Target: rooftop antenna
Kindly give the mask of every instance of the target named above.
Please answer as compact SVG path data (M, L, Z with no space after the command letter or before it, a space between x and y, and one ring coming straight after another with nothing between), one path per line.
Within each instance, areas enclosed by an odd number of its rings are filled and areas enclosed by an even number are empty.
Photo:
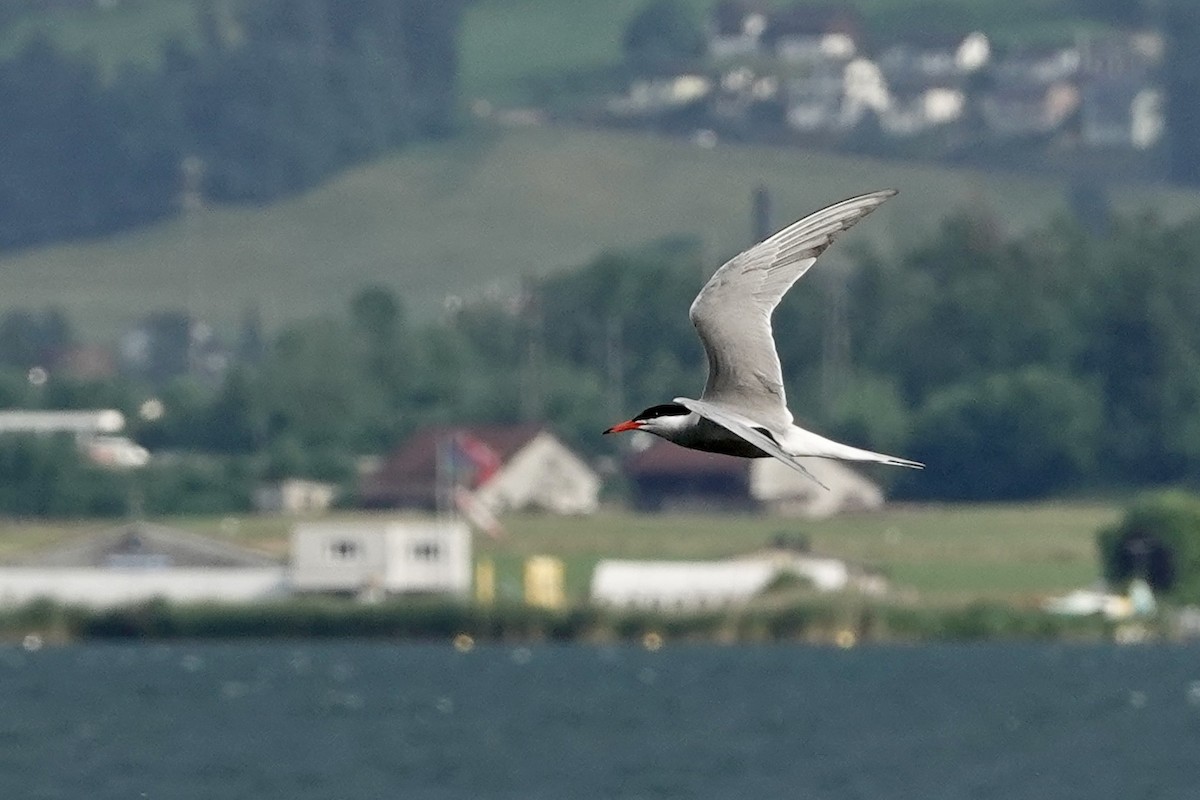
M772 234L771 219L771 199L769 190L761 184L755 188L752 197L752 245L764 241Z
M544 320L540 300L532 285L526 292L526 303L527 337L521 377L520 404L521 416L526 420L540 420L544 412L544 372L545 339Z

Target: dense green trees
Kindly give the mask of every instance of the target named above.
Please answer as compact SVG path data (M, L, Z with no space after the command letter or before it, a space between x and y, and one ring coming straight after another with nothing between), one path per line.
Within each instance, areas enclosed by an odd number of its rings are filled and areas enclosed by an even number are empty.
M126 507L126 476L88 464L78 453L73 437L68 435L40 436L7 434L0 437L0 512L17 516L106 516L118 513Z
M623 35L622 46L625 56L638 67L644 69L654 69L678 65L701 56L706 50L706 36L703 25L690 6L678 0L650 0L626 25Z
M927 461L925 472L880 471L898 496L939 499L1011 499L1114 488L1193 482L1200 479L1200 329L1193 312L1200 295L1200 234L1192 222L1168 225L1149 218L1116 219L1099 238L1064 220L1020 237L1007 236L986 219L966 217L950 220L915 249L887 258L867 253L846 275L818 268L786 299L774 319L790 402L801 422L837 438ZM155 451L189 453L186 475L168 470L143 479L146 503L168 508L195 487L207 506L248 503L247 481L292 473L352 482L357 455L382 452L420 425L459 422L547 421L584 453L599 455L614 444L597 432L648 404L701 389L706 365L686 309L714 266L693 242L667 241L628 252L604 254L583 268L528 281L515 296L473 301L430 323L416 324L405 314L402 299L384 287L366 287L338 314L298 321L268 336L251 313L237 349L242 357L215 385L180 370L143 370L146 383L72 384L53 372L46 386L30 387L25 370L73 334L59 314L17 312L0 321L0 397L6 405L65 407L101 402L125 410L138 440ZM169 313L151 316L159 347L171 350L179 320ZM136 408L152 392L167 410L156 420L139 420ZM845 291L845 319L829 316L833 291Z
M144 142L135 117L128 115L130 101L137 93L134 76L108 87L101 83L96 66L87 60L62 55L46 39L35 39L14 57L0 65L0 175L0 247L25 245L69 235L97 235L133 223L147 221L170 212L178 171L174 163L163 163L158 144Z
M1156 593L1182 603L1200 603L1200 496L1176 490L1151 492L1136 498L1118 524L1098 532L1097 543L1101 564L1106 579L1114 586L1124 587L1133 579L1145 580Z
M837 276L816 271L782 305L774 320L792 406L808 424L862 443L902 452L931 464L925 473L898 475L900 493L923 497L990 498L1036 497L1077 489L1193 480L1199 477L1200 327L1189 312L1200 296L1200 240L1192 222L1169 226L1149 218L1117 220L1103 237L1092 237L1066 219L1020 237L1007 236L985 217L953 218L923 244L892 259L865 257L849 277L846 330L834 330L827 319L828 289ZM633 409L674 392L695 391L702 379L702 360L684 311L708 268L682 257L670 277L629 257L602 259L580 274L555 279L573 284L568 328L554 336L562 358L598 366L606 319L614 316L625 331L644 331L624 341L626 403ZM816 390L831 367L849 372L832 401L824 403ZM828 336L848 337L848 364L830 364L823 356ZM670 289L639 293L639 278ZM549 286L543 295L548 309L554 306ZM605 288L588 292L587 281Z
M457 40L461 1L455 0L259 0L220 6L202 5L202 44L193 48L171 41L157 70L130 68L105 81L93 60L61 53L47 39L35 38L0 68L0 247L25 246L63 238L101 234L171 215L182 205L205 201L266 201L313 186L337 170L418 138L443 135L451 130L456 108Z

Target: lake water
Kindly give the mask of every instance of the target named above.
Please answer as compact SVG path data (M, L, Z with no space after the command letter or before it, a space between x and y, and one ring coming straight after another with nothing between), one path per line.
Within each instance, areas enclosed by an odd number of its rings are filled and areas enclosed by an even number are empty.
M0 798L333 800L339 798L863 798L945 798L1181 800L1200 797L1200 647L1010 644L862 647L849 650L795 646L666 646L655 652L632 646L481 646L462 654L447 644L300 642L89 644L28 650L0 647Z

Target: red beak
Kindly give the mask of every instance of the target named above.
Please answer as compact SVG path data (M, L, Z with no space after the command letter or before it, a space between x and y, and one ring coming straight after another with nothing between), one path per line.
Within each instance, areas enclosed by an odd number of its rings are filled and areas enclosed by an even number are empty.
M632 430L636 430L642 427L642 423L632 420L620 423L610 428L603 432L605 434L615 433Z

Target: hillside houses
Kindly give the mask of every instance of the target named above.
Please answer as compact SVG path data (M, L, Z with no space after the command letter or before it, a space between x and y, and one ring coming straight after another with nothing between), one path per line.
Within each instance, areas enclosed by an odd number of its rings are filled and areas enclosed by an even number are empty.
M984 30L949 34L935 32L894 41L871 41L855 12L834 6L798 4L776 8L745 0L724 0L716 4L709 21L708 57L702 69L694 64L686 75L638 79L627 93L607 104L611 118L627 123L656 121L669 112L674 126L712 129L719 136L810 139L836 142L864 129L901 142L953 129L957 141L971 147L1020 139L1038 141L1056 137L1076 147L1145 150L1159 142L1164 132L1162 97L1155 76L1164 51L1160 35L1142 32L1083 36L1059 46L998 50Z

